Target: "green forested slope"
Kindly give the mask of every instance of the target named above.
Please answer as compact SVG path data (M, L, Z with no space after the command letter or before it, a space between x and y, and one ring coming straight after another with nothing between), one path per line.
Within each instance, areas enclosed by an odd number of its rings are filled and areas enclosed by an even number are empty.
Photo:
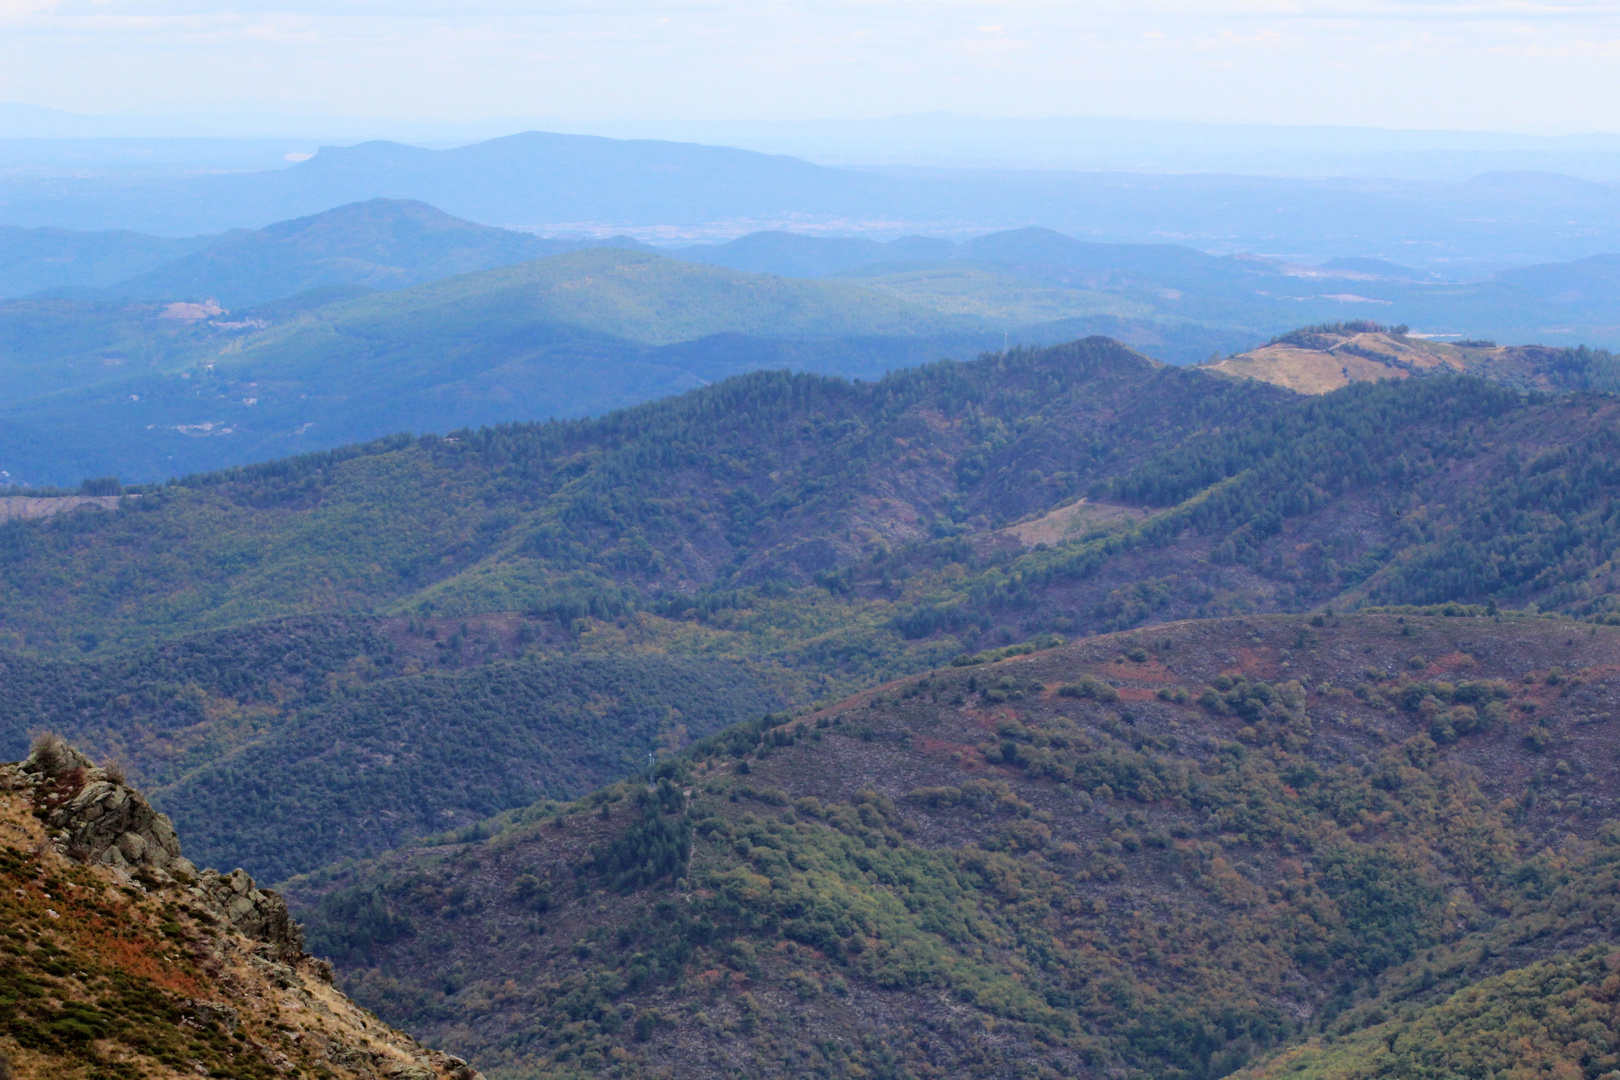
M468 1053L493 1077L840 1074L1218 1077L1302 1038L1375 1055L1386 1031L1409 1071L1324 1071L1322 1075L1426 1075L1445 1058L1494 1069L1493 1033L1468 1034L1476 1016L1526 1012L1557 1036L1535 1050L1546 1075L1599 1075L1607 1048L1577 1046L1614 996L1603 950L1580 953L1617 935L1614 707L1620 703L1620 630L1532 618L1364 616L1246 618L1182 623L905 680L779 726L752 725L710 740L638 781L507 818L491 840L409 851L291 883L318 946L338 958L347 989L386 1017ZM1423 1042L1432 1029L1460 1045Z
M1606 1077L1614 1075L1620 1063L1613 1038L1620 1021L1616 1000L1620 997L1620 950L1611 945L1597 945L1488 979L1461 991L1435 1007L1331 1041L1319 1039L1289 1051L1243 1076L1268 1077L1289 1076L1304 1080L1500 1076Z
M923 368L871 384L761 373L596 421L488 429L444 439L403 439L202 477L138 495L114 513L88 511L0 526L0 629L13 649L52 659L58 680L75 681L78 661L123 674L86 673L75 710L17 707L5 726L14 748L35 728L56 726L100 752L118 750L165 801L180 770L209 792L214 764L240 754L283 776L327 770L323 734L365 721L337 693L309 696L325 678L370 683L346 667L383 646L340 652L296 693L282 677L247 676L239 688L200 678L207 699L185 723L113 704L171 678L143 668L151 640L181 637L217 652L267 619L384 615L387 642L435 671L492 661L581 663L629 654L748 666L757 689L709 713L716 725L782 702L799 707L1005 644L1224 614L1450 601L1541 608L1592 619L1612 619L1617 404L1607 397L1539 397L1468 379L1422 379L1302 400L1272 388L1156 366L1106 341ZM318 857L366 851L429 826L420 814L373 832L345 825L341 802L298 795L283 809L278 785L245 786L228 811L189 824L201 844L230 835L250 869L310 867ZM442 808L457 822L559 789L538 775L472 790L446 772ZM430 731L402 726L380 785L398 792L435 753ZM301 837L283 853L259 844L266 815L293 815ZM185 738L143 742L120 734L150 724L187 726ZM453 683L473 702L495 667ZM415 624L458 644L453 653L401 628ZM623 752L645 753L648 734L638 727ZM505 718L496 738L523 738Z
M188 851L207 864L243 865L272 880L339 858L382 851L402 841L469 825L500 810L544 797L571 798L628 773L696 738L779 707L783 697L759 673L726 661L603 653L545 657L533 624L517 620L442 621L307 617L196 635L90 662L66 663L0 655L0 755L20 757L32 732L63 731L104 758L116 761L185 829Z
M947 316L847 283L801 281L685 263L644 252L600 247L432 281L395 293L373 295L355 279L386 287L423 280L398 262L419 258L447 273L489 264L515 234L438 220L432 213L373 214L367 203L239 238L201 256L174 281L136 294L155 302L20 300L0 305L0 416L35 431L29 439L0 438L0 466L17 482L75 484L87 473L143 481L362 441L398 431L437 432L483 423L590 415L674 394L738 373L787 365L830 373L872 376L909 363L974 353L1002 340L980 321ZM299 285L307 290L287 299L253 301ZM204 289L214 279L233 292ZM207 298L223 294L227 311Z
M49 651L291 613L402 606L453 614L502 609L621 615L637 605L626 590L694 597L698 610L739 600L700 596L707 587L803 582L905 541L977 532L1048 508L1224 414L1239 416L1285 399L1276 390L1160 367L1103 338L1066 347L922 368L869 385L788 373L761 373L593 421L509 426L422 440L405 437L196 478L139 494L115 514L80 513L3 526L0 541L9 570L0 625L13 645Z

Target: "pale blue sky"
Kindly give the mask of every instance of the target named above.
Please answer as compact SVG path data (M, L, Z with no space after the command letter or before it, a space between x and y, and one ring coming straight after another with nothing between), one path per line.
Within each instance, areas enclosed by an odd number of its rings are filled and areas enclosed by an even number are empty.
M1537 132L1620 131L1620 4L1489 0L1098 0L692 0L688 2L433 0L254 0L238 3L166 0L0 0L0 98L82 112L261 112L449 121L491 117L706 119L866 117L941 110L980 116L1100 116L1293 124L1338 124Z

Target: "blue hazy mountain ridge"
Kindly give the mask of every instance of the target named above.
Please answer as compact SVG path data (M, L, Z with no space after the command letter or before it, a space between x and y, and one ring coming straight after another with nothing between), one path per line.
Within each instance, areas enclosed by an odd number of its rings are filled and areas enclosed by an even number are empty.
M108 293L137 300L214 299L227 306L257 304L333 285L360 285L379 290L403 288L433 280L533 260L579 248L584 242L551 239L464 221L419 201L376 198L250 231L236 230L205 248L118 283Z
M440 432L501 421L596 415L744 371L778 367L863 378L946 356L968 357L1013 343L1050 344L1094 334L1113 336L1160 360L1184 364L1247 349L1298 325L1363 318L1516 343L1609 345L1620 315L1612 258L1526 268L1475 283L1413 281L1418 271L1365 261L1314 267L1249 256L1213 255L1180 245L1105 245L1031 227L955 243L918 237L889 242L770 233L672 254L597 247L374 293L473 259L498 260L541 240L460 220L408 201L372 201L226 238L143 278L148 303L34 298L0 306L0 469L33 483L74 483L87 474L143 481L370 439L399 430ZM295 295L168 319L164 302L229 293L270 295L323 282Z
M178 238L152 236L125 230L86 232L50 227L28 228L0 225L0 297L16 297L60 287L98 287L111 285L197 252L216 240L209 236Z
M148 182L102 178L81 186L25 181L10 185L0 219L21 224L72 222L79 228L131 227L158 233L179 233L259 226L377 197L421 200L468 219L516 228L574 222L685 223L780 215L798 209L817 214L856 214L898 199L908 183L869 173L826 168L793 158L713 146L529 132L442 151L377 140L345 147L323 146L310 160L275 170Z
M727 244L688 247L671 253L676 257L788 275L840 278L921 301L929 298L914 278L936 268L971 267L1017 282L1118 298L1139 324L1177 322L1265 336L1302 324L1370 318L1436 332L1561 345L1620 346L1620 255L1599 255L1571 262L1534 265L1503 271L1477 281L1445 281L1426 271L1378 259L1343 257L1312 266L1250 255L1214 255L1178 244L1109 244L1080 240L1046 228L1030 227L981 236L956 246L912 237L884 244L772 232L745 237ZM1207 356L1162 355L1149 349L1158 358L1184 363Z
M1575 259L1620 249L1620 203L1609 184L1544 173L1494 172L1464 181L1032 170L890 168L880 171L829 167L790 157L698 144L530 132L440 151L384 141L322 148L309 160L285 167L205 176L12 177L0 182L0 223L95 230L131 229L165 235L191 235L264 225L378 197L421 200L457 216L491 225L584 233L669 228L700 232L751 223L757 228L791 223L847 233L923 233L962 236L1038 223L1089 241L1173 242L1224 253L1251 251L1314 262L1336 257L1379 258L1467 279L1517 265Z
M88 473L150 479L343 444L401 430L436 431L499 421L599 414L760 367L783 366L862 377L946 355L970 356L1001 343L980 321L946 315L844 282L812 282L692 264L626 249L594 248L397 290L304 304L296 298L204 319L164 319L160 305L100 305L58 301L19 301L0 309L0 345L8 355L0 370L0 419L28 433L11 439L0 429L0 468L31 482L71 482ZM23 363L54 331L59 352L52 371ZM11 348L2 334L10 319ZM31 333L16 327L33 318Z

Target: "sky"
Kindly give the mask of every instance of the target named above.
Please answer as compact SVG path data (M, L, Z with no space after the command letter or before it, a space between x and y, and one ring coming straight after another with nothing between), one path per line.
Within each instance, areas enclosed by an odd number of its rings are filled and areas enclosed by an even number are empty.
M0 99L84 113L267 114L458 122L490 117L555 117L579 120L790 120L875 117L942 111L981 117L1108 116L1162 120L1458 129L1556 134L1620 130L1620 3L1507 0L788 0L461 0L223 0L0 0Z

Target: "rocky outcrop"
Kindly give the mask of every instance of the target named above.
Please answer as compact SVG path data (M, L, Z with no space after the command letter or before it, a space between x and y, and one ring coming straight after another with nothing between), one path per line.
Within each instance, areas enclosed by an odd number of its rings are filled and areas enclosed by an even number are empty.
M471 1066L380 1023L333 986L331 965L304 954L302 933L279 894L257 887L246 871L198 871L183 857L173 825L113 769L99 768L58 738L39 738L26 761L0 765L0 833L8 857L0 860L0 926L21 926L37 945L8 954L7 968L20 983L45 989L0 1012L0 1080L53 1080L65 1076L127 1074L169 1080L194 1076L322 1076L337 1080L483 1080ZM108 935L108 913L113 913L117 934Z
M132 874L151 876L162 882L195 878L196 868L181 856L180 842L169 818L155 810L140 793L125 785L117 772L95 767L85 756L58 739L48 737L37 741L30 755L19 767L23 779L33 790L33 801L41 810L59 851L81 862L104 864Z
M176 877L183 880L195 877L195 867L182 857L178 837L169 818L155 810L142 795L125 785L116 772L95 767L86 757L56 738L39 739L30 755L19 767L23 779L33 790L34 804L40 808L59 851L79 861L104 864L134 874L145 874L166 882Z
M283 963L296 963L304 957L302 931L293 919L283 898L272 890L259 889L245 871L239 868L224 876L212 870L204 871L193 893L205 902L218 918L232 929L266 946L265 953Z
M296 964L304 957L302 934L283 899L274 891L257 888L252 878L240 868L224 875L212 870L200 872L182 856L179 838L168 816L157 811L115 771L96 767L86 756L59 739L47 736L37 740L32 752L17 768L50 829L57 851L80 862L105 865L139 880L184 886L222 924L264 946L264 955L285 964Z

